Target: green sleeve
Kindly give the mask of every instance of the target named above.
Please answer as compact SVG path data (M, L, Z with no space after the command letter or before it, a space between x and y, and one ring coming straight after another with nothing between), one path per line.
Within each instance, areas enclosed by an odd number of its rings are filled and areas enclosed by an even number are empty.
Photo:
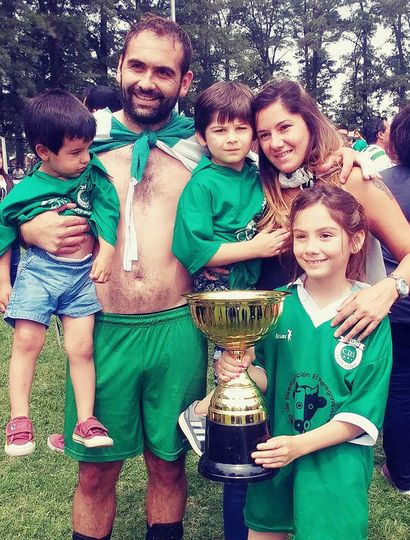
M95 236L101 237L110 244L114 246L117 240L117 230L120 214L120 205L117 193L115 188L109 180L104 174L98 173L95 178L91 196L91 200L92 212L89 220Z
M19 234L18 232L18 228L13 226L6 226L2 223L0 223L0 256L3 256L8 250L11 246L13 242L17 239Z
M335 419L343 420L346 415L352 414L365 419L378 429L382 427L389 386L392 361L392 347L389 321L386 317L380 324L364 342L365 346L361 362L355 371L350 396L336 412ZM359 418L358 425L365 427Z
M214 238L213 220L211 200L211 195L205 187L190 180L182 193L178 204L174 229L172 252L188 271L192 275L205 265L214 255L218 250L222 242Z
M14 187L0 203L0 256L4 255L4 254L10 247L13 242L19 237L18 225L14 220L8 218L9 207L12 206L14 199L14 192L19 190L19 184Z

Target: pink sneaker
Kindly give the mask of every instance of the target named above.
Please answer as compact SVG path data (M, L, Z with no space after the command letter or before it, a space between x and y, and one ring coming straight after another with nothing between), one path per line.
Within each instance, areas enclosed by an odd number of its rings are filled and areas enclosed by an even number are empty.
M32 454L35 449L34 432L31 420L25 416L21 416L10 419L6 427L6 438L5 451L7 455L14 457L26 456Z
M112 438L108 437L108 430L93 416L82 422L78 422L75 427L72 437L74 441L83 445L88 448L95 448L112 447L114 443Z
M55 452L62 453L64 453L64 435L62 434L51 434L47 439L47 445L49 449Z

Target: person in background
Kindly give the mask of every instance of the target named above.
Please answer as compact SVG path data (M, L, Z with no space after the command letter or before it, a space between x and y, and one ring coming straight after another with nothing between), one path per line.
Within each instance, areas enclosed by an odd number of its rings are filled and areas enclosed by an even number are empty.
M3 156L0 152L0 202L4 199L14 186L14 184L12 180L5 170ZM12 250L11 254L10 271L10 276L11 284L13 285L16 277L17 269L20 258L20 249L19 242L17 239L11 246Z
M14 184L16 184L20 182L24 176L24 169L22 165L20 164L16 164L16 166L13 170L12 175Z
M102 85L96 85L88 89L84 95L83 102L90 112L94 113L98 110L109 108L112 113L118 111L122 108L119 95L116 89L114 88Z
M365 139L363 137L358 129L353 130L353 137L355 141L352 146L353 150L361 152L362 151L367 147L367 143Z
M367 119L364 123L362 131L364 137L367 142L368 146L361 151L367 153L376 166L379 172L393 166L393 163L387 154L387 149L389 148L390 124L387 119L383 117L374 116Z
M410 342L410 298L406 296L409 288L398 277L394 277L402 291L403 298L398 301L392 306L390 316L393 344L393 366L383 431L383 444L387 462L382 466L382 473L400 493L410 496ZM390 146L389 153L400 164L383 172L383 180L388 188L392 191L408 221L410 221L410 105L407 105L393 120L390 133ZM391 276L396 276L397 259L383 246L383 255L387 273Z

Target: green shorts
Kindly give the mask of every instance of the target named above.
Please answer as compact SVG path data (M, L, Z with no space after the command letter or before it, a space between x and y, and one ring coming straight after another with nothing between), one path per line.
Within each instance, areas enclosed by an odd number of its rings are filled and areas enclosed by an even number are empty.
M71 436L77 420L77 416L71 380L67 376L65 428L65 453L79 461L98 462L122 460L140 454L146 448L160 458L169 461L175 460L189 448L177 425L179 413L196 399L202 398L206 392L207 342L194 326L187 305L158 313L135 315L97 314L94 335L94 357L96 372L96 392L94 414L107 428L114 441L113 448L88 449L72 440Z
M245 513L245 522L250 529L260 532L294 532L294 540L366 540L368 528L368 491L373 471L373 448L349 443L345 443L307 455L298 459L288 466L280 470L277 476L269 481L248 485Z

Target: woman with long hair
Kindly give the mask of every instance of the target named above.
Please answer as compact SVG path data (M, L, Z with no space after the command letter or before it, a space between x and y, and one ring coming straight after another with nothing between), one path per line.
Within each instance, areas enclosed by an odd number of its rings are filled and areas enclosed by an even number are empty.
M285 80L268 84L256 97L253 105L259 148L259 163L261 179L268 204L265 216L259 224L260 229L268 225L279 228L287 225L290 206L301 189L314 187L316 183L330 183L341 186L340 177L340 166L336 161L333 168L323 172L321 166L335 150L341 146L340 136L335 128L319 109L316 103L296 81ZM368 257L367 276L368 281L377 283L371 287L354 293L344 302L332 323L333 327L343 322L335 331L335 336L344 335L346 341L354 337L364 338L372 332L396 300L407 295L410 278L410 227L393 195L380 179L364 180L359 168L354 168L342 187L353 195L364 207L369 225L370 232L389 249L399 263L394 274L384 278L380 246L375 243ZM280 278L282 282L273 281L270 288L287 281Z

